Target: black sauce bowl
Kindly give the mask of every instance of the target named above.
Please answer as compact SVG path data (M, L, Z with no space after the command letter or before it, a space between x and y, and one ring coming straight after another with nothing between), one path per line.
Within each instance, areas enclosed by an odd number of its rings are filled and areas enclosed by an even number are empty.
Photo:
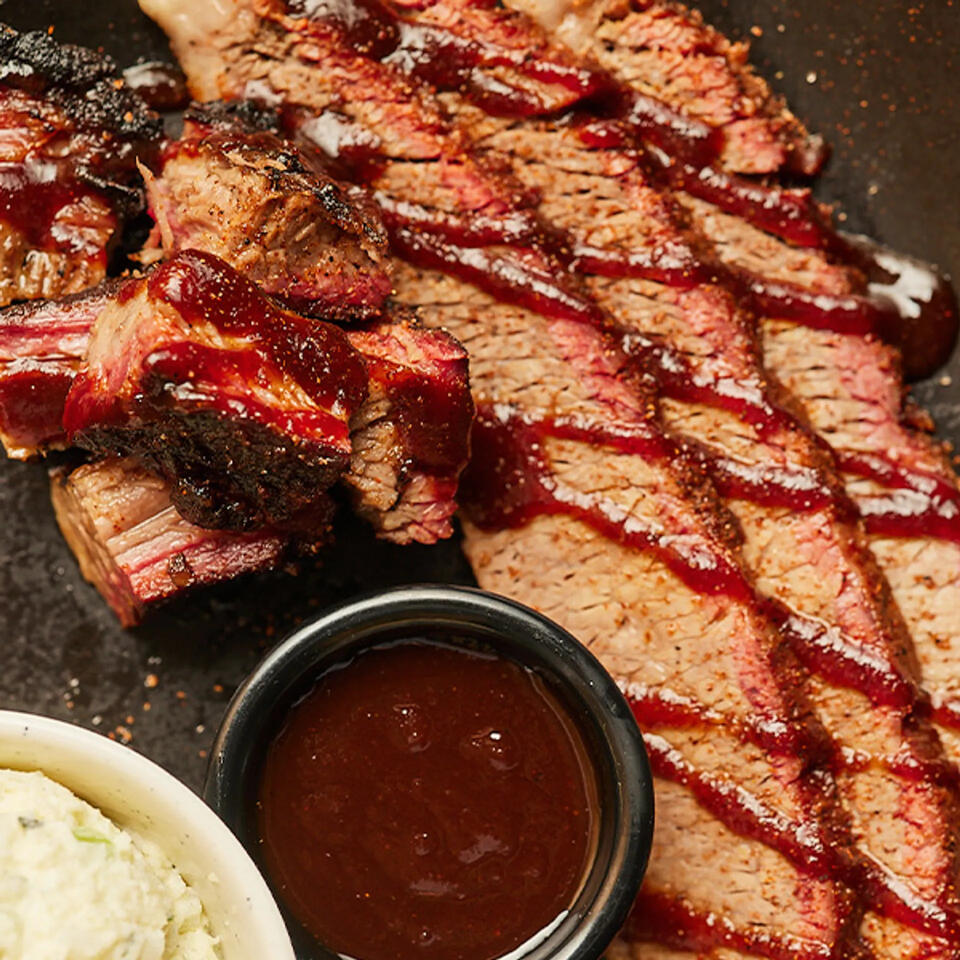
M217 811L259 862L255 802L261 767L269 741L277 734L290 707L313 687L320 675L333 665L348 660L364 649L393 639L452 635L525 665L546 682L577 723L594 763L598 785L600 813L595 855L580 892L565 919L542 940L523 952L510 954L510 960L594 960L600 956L627 917L645 871L653 834L653 783L641 736L627 703L612 679L588 650L556 624L528 608L500 596L470 588L426 585L393 589L345 602L298 629L271 652L238 690L228 708L211 753L204 793L206 801ZM302 960L329 960L337 956L319 945L285 909L292 938Z

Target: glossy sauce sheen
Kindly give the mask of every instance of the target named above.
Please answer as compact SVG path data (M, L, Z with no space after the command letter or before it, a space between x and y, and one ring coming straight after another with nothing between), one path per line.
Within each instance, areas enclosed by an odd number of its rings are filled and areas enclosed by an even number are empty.
M731 270L724 279L760 315L774 316L818 328L859 335L875 332L903 350L908 378L926 376L949 357L960 323L956 298L948 280L932 267L880 247L858 249L832 227L809 192L766 185L716 169L724 141L720 130L679 113L666 103L621 84L601 71L566 61L553 50L523 49L507 26L498 37L473 37L470 25L443 29L399 15L377 0L287 0L289 13L340 30L348 44L365 55L391 65L442 90L457 90L490 115L520 118L555 112L556 104L547 105L521 81L525 77L563 87L569 94L565 105L574 108L569 120L584 125L584 141L600 138L605 146L638 147L649 175L667 186L682 189L799 246L823 249L835 260L862 270L869 282L863 295L835 296L769 280L757 274ZM618 264L608 255L602 262L589 259L579 265L609 276L641 276L678 286L687 286L704 266L688 262L665 272L659 264L627 259ZM500 75L493 84L488 70L499 67L515 70L516 81ZM596 113L612 119L595 123ZM711 271L725 273L713 262Z
M307 929L329 949L365 960L400 960L412 956L443 960L483 960L503 956L549 926L573 904L593 850L597 790L583 741L568 715L535 675L512 661L431 642L403 641L366 651L345 666L326 673L312 691L293 708L281 733L268 749L259 792L258 819L264 861L285 902Z
M837 233L807 190L791 190L727 174L714 167L721 142L710 127L680 116L663 103L625 89L605 105L590 94L560 119L544 108L541 115L574 126L587 149L608 149L639 165L651 182L698 196L795 245L823 250L831 260L854 268L850 295L831 295L729 267L702 250L606 250L564 249L563 237L516 228L526 210L519 198L498 237L494 222L472 232L442 212L434 215L388 199L385 210L393 251L418 267L438 270L478 286L492 296L556 318L609 329L609 320L564 268L569 265L601 276L638 276L682 289L700 283L721 282L756 313L852 337L880 335L903 350L908 376L920 376L944 359L958 332L956 300L948 283L933 269ZM564 490L551 468L545 440L571 435L568 426L549 419L535 422L481 405L472 435L473 458L460 490L471 521L485 530L520 527L542 515L569 515L618 545L656 554L689 586L700 593L734 595L779 623L786 644L813 671L862 693L873 703L930 710L893 659L875 655L838 631L784 609L763 606L736 566L718 550L686 557L657 535L636 528L601 500ZM867 893L872 910L938 936L957 937L960 921L950 903L909 894L876 864L839 862L833 853L839 842L812 836L799 824L730 789L729 781L684 766L657 733L658 725L699 727L725 719L703 716L698 706L659 702L642 691L627 691L646 739L655 773L690 788L701 803L740 835L757 838L805 870L825 874ZM508 36L500 52L518 74L515 84L501 71L496 104L491 104L482 71L467 68L496 62L497 32L485 29L478 46L469 18L451 20L446 38L434 27L415 24L422 5L393 2L393 13L378 12L384 28L376 55L407 74L458 92L490 114L521 118L539 112L531 105L536 96L522 79L550 66L532 43L522 69L517 65L517 36ZM694 376L685 358L666 345L634 332L612 330L625 353L653 372L663 395L737 411L763 438L795 422L758 383ZM701 914L654 895L641 894L631 925L644 941L653 930L662 942L707 954L720 945L754 955L822 960L821 944L785 943L762 930L725 929L723 917ZM877 497L866 519L872 532L957 538L958 497L948 484L888 465L842 463L843 471L879 479L881 474L898 474L892 497ZM797 510L834 510L841 516L855 515L844 489L816 470L763 470L718 460L707 465L725 495ZM837 771L855 769L862 760L844 755L834 743L797 742L776 718L760 717L740 735L776 754L819 756ZM614 436L602 423L579 426L582 441L653 458L670 455L649 446L643 436ZM899 776L942 783L950 774L918 749L909 755L876 759ZM371 142L361 176L377 183L376 149ZM934 707L941 721L960 725L960 705ZM318 4L308 15L336 24ZM351 159L358 137L343 138ZM533 251L555 253L536 262Z
M259 288L215 257L202 251L188 250L156 269L147 281L150 294L155 299L173 306L188 322L209 323L224 334L248 337L263 345L269 358L298 383L317 404L325 408L338 407L351 411L358 407L366 396L367 378L365 365L353 349L342 330L332 324L306 319L280 308L262 294Z

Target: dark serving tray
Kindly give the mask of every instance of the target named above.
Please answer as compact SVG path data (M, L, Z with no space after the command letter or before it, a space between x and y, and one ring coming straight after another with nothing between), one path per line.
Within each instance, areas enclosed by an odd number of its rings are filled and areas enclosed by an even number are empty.
M94 589L84 582L54 522L43 466L1 462L0 481L0 707L40 712L112 733L199 789L214 732L231 693L264 653L292 624L332 601L367 589L415 581L472 582L471 574L456 544L401 548L379 543L360 525L345 517L319 567L295 577L280 573L225 585L175 602L135 630L123 631ZM797 113L834 143L834 157L818 188L821 197L843 207L846 228L869 234L897 248L934 261L960 278L960 80L960 22L952 0L809 0L801 5L779 0L705 0L700 5L709 19L729 34L752 39L756 65L788 99ZM139 11L135 0L0 0L0 19L22 30L54 25L57 38L103 48L126 67L140 59L170 58L164 37ZM960 355L955 354L948 367L916 387L916 396L935 414L942 436L960 444Z

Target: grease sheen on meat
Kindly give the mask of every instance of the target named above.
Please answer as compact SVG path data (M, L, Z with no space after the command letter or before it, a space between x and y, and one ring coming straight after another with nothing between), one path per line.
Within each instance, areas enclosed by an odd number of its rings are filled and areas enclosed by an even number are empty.
M94 323L84 367L69 390L63 423L71 440L103 455L134 455L172 482L174 501L184 518L206 526L240 529L266 525L291 525L308 530L316 523L311 510L350 463L349 420L368 394L365 365L340 328L283 310L222 261L200 251L187 251L159 266L144 279L130 279Z
M142 193L136 168L137 154L147 158L155 152L161 131L160 122L137 95L125 88L112 61L84 48L60 44L46 33L20 33L0 24L0 224L0 303L72 293L92 286L105 276L110 247L124 217L142 208Z
M581 635L637 697L662 706L669 717L658 733L680 766L748 797L752 808L812 836L834 838L827 769L812 770L800 759L798 718L810 710L787 673L776 667L780 638L743 583L735 547L723 534L731 525L696 468L659 430L656 400L618 346L584 319L599 315L587 296L536 250L460 248L411 230L395 247L432 264L398 272L397 298L419 308L427 323L447 326L469 350L474 396L482 410L570 433L548 440L544 469L554 511L502 535L522 547L502 568L517 593L548 580L555 594L531 598ZM244 96L257 89L304 107L316 142L344 132L348 151L380 143L370 180L385 210L444 221L448 236L461 232L475 244L485 229L524 224L515 202L525 192L516 182L493 176L464 149L468 138L448 126L429 92L418 91L401 72L382 67L329 35L300 37L274 5L218 4L194 20L185 4L152 1L143 5L169 30L196 96ZM658 842L668 854L655 856L647 885L668 904L685 904L746 931L785 937L784 951L811 944L827 952L846 939L850 899L835 881L814 875L757 838L740 836L717 808L701 803L691 778L661 776L656 780L661 796ZM577 429L598 424L641 446L633 453L589 442ZM784 744L774 751L750 739L758 714L786 732ZM721 587L706 595L695 587L697 563L716 571ZM712 872L720 851L725 851L737 883L718 885ZM626 542L614 545L602 531L605 522L622 531ZM492 563L479 553L472 558L482 581Z

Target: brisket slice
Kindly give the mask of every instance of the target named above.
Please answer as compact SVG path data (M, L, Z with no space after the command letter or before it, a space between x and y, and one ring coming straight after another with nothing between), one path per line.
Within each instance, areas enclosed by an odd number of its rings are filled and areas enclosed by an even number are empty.
M313 507L347 467L351 453L349 421L367 395L366 367L340 328L281 309L225 263L206 253L186 250L145 277L130 279L94 321L84 365L67 396L63 422L70 440L101 456L133 456L171 482L173 500L184 518L203 526L238 529L285 525L309 535L314 526Z
M90 330L100 310L116 295L122 280L105 280L91 290L67 296L59 300L39 301L12 306L0 312L0 436L8 458L27 459L47 449L64 447L67 443L62 424L64 402L85 355Z
M898 351L874 337L811 328L774 315L763 322L764 344L769 363L800 401L813 427L834 447L849 492L865 520L872 550L890 582L894 597L913 633L925 689L932 700L934 722L951 759L960 764L960 652L956 640L960 631L960 485L949 458L930 434L930 419L906 401ZM859 289L855 277L814 255L804 254L805 275L797 271L812 292L842 292ZM765 245L781 268L775 275L790 276L798 252L767 236ZM753 230L740 223L737 232L749 237ZM726 243L725 255L736 256L733 244Z
M308 169L301 154L268 130L258 129L222 108L196 107L189 111L182 138L166 147L157 177L145 172L150 210L158 225L156 232L167 258L184 249L200 249L220 257L259 286L301 312L328 318L375 314L391 289L386 267L386 237L376 211L366 196L337 182L320 169Z
M392 321L379 321L347 332L351 345L363 356L369 376L369 395L351 420L351 461L343 477L355 511L375 528L379 537L398 543L432 543L451 536L460 474L469 459L469 438L474 412L470 393L466 351L450 334L441 329L428 330L412 315L406 318L399 312Z
M821 137L809 134L780 97L773 94L765 80L756 74L748 61L749 43L732 42L703 21L701 13L669 0L565 0L547 5L531 0L510 0L506 5L537 20L549 33L581 55L592 58L630 84L636 96L626 99L626 117L635 121L639 130L657 140L663 126L676 137L678 153L690 145L701 153L706 145L718 167L745 174L768 174L784 168L807 176L816 173L828 155Z
M94 285L105 276L109 246L124 216L140 209L143 201L135 162L139 152L146 158L155 149L161 130L159 118L149 112L142 100L124 86L112 61L90 50L56 43L47 33L20 33L0 25L0 156L0 303L72 293Z
M757 716L784 715L782 679L789 668L778 661L776 633L754 604L719 587L725 563L717 558L717 544L691 504L705 505L696 469L676 451L655 454L648 435L650 398L629 382L628 359L585 324L548 319L497 300L454 277L411 268L397 275L397 294L458 335L470 353L472 386L480 409L463 497L469 504L465 546L480 585L537 606L588 644L632 697L642 717L656 777L658 808L655 842L644 897L684 907L700 917L720 916L733 927L732 940L750 947L767 939L791 956L810 940L828 950L845 938L846 908L824 869L796 866L789 845L811 813L803 799L804 769L815 755L791 739L777 744L754 727ZM713 859L723 855L734 884L716 885ZM746 807L760 816L749 825L729 815ZM596 441L595 432L621 439L619 447ZM778 824L771 836L756 828L761 821ZM700 578L680 561L696 557ZM703 949L718 942L705 935L696 945ZM671 943L676 933L663 929L660 938ZM828 835L827 848L842 841Z
M672 205L645 181L636 154L620 145L597 146L598 132L575 122L539 121L523 115L501 120L480 115L452 94L444 101L461 116L497 164L508 158L553 232L564 236L596 299L623 328L656 343L685 373L664 409L668 426L706 448L719 484L745 535L744 554L762 589L776 606L801 658L815 674L809 689L820 718L840 748L857 757L838 777L868 878L863 884L878 915L868 918L868 930L881 929L885 948L905 956L948 947L927 935L956 935L954 795L938 785L935 764L918 783L916 770L938 757L936 739L918 712L915 665L910 658L910 641L846 501L829 457L801 425L779 408L780 395L770 389L754 342L753 318L737 312L725 291L697 281L697 252L679 229ZM419 7L405 18L405 28L450 29L464 41L492 45L500 26L515 45L523 22L485 6L449 2ZM489 71L499 82L501 112L511 86L521 90L528 115L533 85L529 76L498 64ZM558 95L549 87L540 98L546 114L554 114ZM730 410L732 393L751 398L753 409ZM906 771L889 762L891 757L910 758ZM912 809L910 827L900 814L904 807ZM531 28L531 50L543 46ZM428 72L420 62L412 63L412 74ZM407 67L407 59L391 53L391 60ZM468 535L468 545L483 535Z
M599 312L532 250L459 248L416 234L397 239L410 257L447 265L443 271L411 267L396 277L397 298L419 307L428 323L444 324L470 352L473 389L497 458L475 451L474 463L531 465L531 483L512 484L508 475L489 494L523 492L503 539L517 543L516 561L503 565L476 554L478 577L492 585L501 575L512 592L542 606L589 642L632 694L662 718L649 734L658 762L658 837L645 894L700 919L687 929L702 951L741 943L745 952L796 956L827 955L850 935L848 906L829 863L809 861L843 855L832 817L820 808L832 778L815 764L818 755L792 720L798 710L816 727L785 663L791 658L744 580L724 532L730 524L690 459L676 450L656 425L656 402L616 344L584 320ZM314 114L335 105L342 115L314 117L315 140L335 136L362 155L382 142L373 182L386 209L422 212L475 240L487 230L524 225L513 201L524 192L490 175L470 158L429 101L391 71L317 38L300 40L284 24L258 23L251 6L238 3L195 19L179 2L151 0L144 7L168 29L196 96L278 95ZM729 861L733 883L716 883L716 863ZM676 942L677 929L660 931L662 942Z
M148 607L194 587L235 578L240 574L273 568L283 559L288 538L273 532L240 533L202 529L185 521L172 504L170 486L131 459L111 459L78 467L71 472L59 470L51 471L51 495L60 529L78 560L84 577L96 587L125 627L137 624Z
M905 401L900 356L864 324L861 329L815 312L799 317L781 301L767 303L762 328L767 365L789 389L815 430L833 446L850 495L866 521L872 552L890 584L893 596L912 633L924 688L931 698L935 726L952 762L960 763L960 650L956 642L960 626L960 486L949 459L929 434L933 424ZM905 290L883 283L866 285L860 271L840 265L809 245L792 246L714 205L682 195L690 215L728 265L764 284L774 283L822 303L844 304L871 290L915 298L914 310L941 303L943 330L956 330L956 304L929 270L907 263ZM898 272L903 260L883 251L866 259L871 273ZM915 372L930 372L929 365L917 371L915 354L925 355L923 343L906 358ZM862 258L846 256L847 263L862 264ZM623 63L623 77L629 76L629 67ZM801 242L790 230L786 235Z

